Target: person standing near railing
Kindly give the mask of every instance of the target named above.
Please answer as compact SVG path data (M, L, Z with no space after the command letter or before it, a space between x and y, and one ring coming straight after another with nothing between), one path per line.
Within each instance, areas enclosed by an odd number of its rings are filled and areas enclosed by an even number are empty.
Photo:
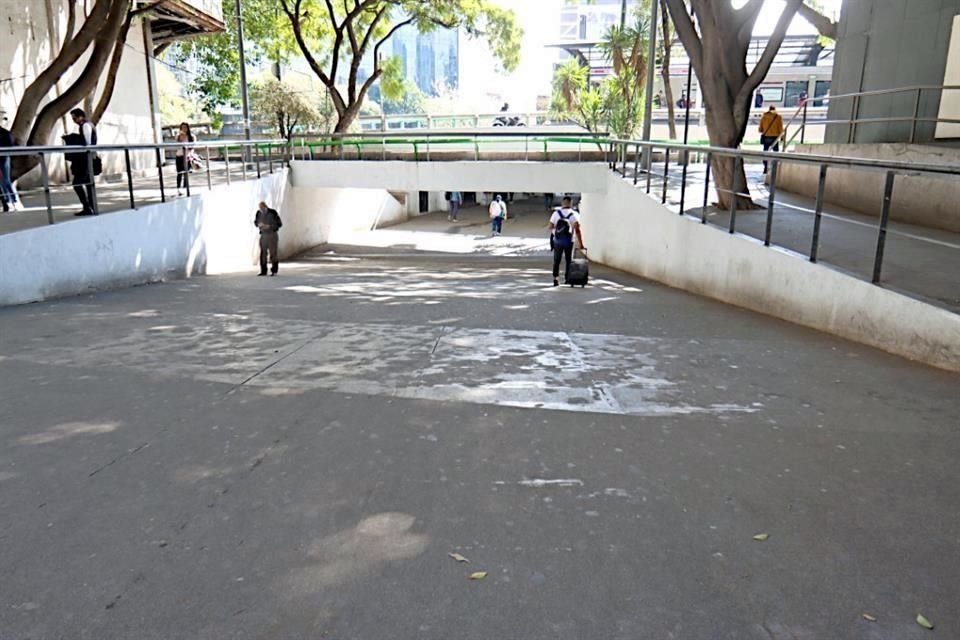
M83 209L74 216L96 215L97 211L92 181L94 177L89 170L93 165L93 173L96 174L100 161L95 155L92 159L88 158L89 151L67 154L66 158L70 163L70 170L72 177L72 183ZM72 120L79 128L79 133L66 135L62 137L66 144L89 147L96 146L97 142L97 133L95 127L87 118L83 109L75 108L70 113Z
M775 106L771 105L768 110L761 119L759 129L764 152L772 150L778 153L780 148L779 142L784 132L784 124L782 116L778 113ZM768 170L768 163L764 160L764 175Z
M0 200L2 200L2 206L3 212L8 212L12 209L17 210L21 208L18 202L17 196L11 178L11 160L9 156L4 155L0 155ZM16 146L16 143L10 131L0 124L0 148Z
M501 195L497 194L489 206L488 211L491 221L492 236L498 236L502 234L502 227L503 221L507 216L507 205L503 200Z
M193 148L191 145L186 144L177 149L175 158L177 174L177 195L182 196L181 189L188 180L187 172L189 171L189 157ZM188 123L182 122L179 126L179 130L176 141L183 143L192 143L196 141Z

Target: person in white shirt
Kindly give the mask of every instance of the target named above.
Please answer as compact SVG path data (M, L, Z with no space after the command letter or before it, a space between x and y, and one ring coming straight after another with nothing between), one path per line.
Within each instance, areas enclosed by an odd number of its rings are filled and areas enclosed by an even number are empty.
M490 205L488 211L491 221L492 236L497 236L502 234L502 227L503 221L507 216L507 205L503 201L502 196L498 194Z
M561 260L565 258L565 274L569 273L569 269L572 258L575 235L582 251L586 251L583 241L580 224L580 215L572 206L572 201L570 197L564 197L562 201L562 207L554 211L550 219L551 241L551 247L553 251L553 286L559 286L559 269Z

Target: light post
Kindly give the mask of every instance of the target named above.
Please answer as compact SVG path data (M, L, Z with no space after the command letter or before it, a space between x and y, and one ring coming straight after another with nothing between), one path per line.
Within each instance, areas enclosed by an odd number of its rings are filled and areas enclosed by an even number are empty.
M245 137L246 141L251 139L250 120L250 114L248 92L245 59L245 55L241 0L235 0L239 57L242 110Z

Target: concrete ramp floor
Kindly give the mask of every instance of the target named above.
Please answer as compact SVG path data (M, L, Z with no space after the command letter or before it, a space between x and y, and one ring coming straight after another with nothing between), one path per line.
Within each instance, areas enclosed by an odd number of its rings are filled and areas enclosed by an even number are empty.
M957 377L817 333L600 268L588 289L553 288L540 252L420 252L384 241L383 246L318 248L269 279L249 274L194 279L0 310L0 511L0 636L14 638L724 638L911 639L930 635L914 623L919 611L936 625L936 637L960 638L960 512ZM479 244L517 243L506 236Z

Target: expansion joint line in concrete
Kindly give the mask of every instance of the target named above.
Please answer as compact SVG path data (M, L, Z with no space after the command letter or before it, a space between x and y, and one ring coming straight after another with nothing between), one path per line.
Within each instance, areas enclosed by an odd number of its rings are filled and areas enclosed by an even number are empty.
M260 369L238 384L235 385L223 395L229 396L256 378L265 373L280 363L299 352L320 336L313 336L305 341L303 344Z

